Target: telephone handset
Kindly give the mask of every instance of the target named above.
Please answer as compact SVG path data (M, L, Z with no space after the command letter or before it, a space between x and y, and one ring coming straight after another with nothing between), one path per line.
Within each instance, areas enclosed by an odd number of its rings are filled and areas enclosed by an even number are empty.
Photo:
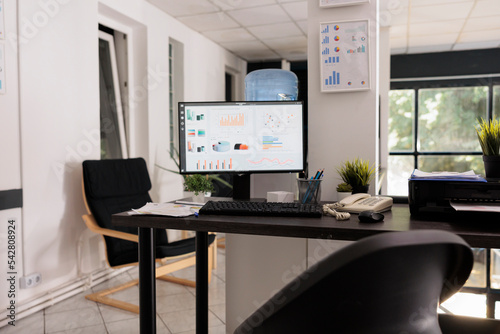
M353 213L359 213L364 211L371 210L380 212L390 210L394 201L391 197L381 196L373 196L373 197L366 193L358 193L345 198L339 202L340 206L335 210Z

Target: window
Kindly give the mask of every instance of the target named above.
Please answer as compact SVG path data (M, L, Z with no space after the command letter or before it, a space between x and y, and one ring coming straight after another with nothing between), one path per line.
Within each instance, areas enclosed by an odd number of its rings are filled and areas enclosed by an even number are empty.
M488 119L500 117L500 69L493 60L498 58L499 53L497 49L445 53L397 56L391 59L391 89L389 96L388 152L387 187L387 194L394 196L408 196L408 178L415 167L424 171L464 171L471 170L484 175L484 169L481 150L474 127L481 118ZM482 317L500 317L500 312L496 306L500 301L500 251L495 249L474 248L474 265L471 275L462 290L443 304L444 309L455 314Z
M475 80L467 79L424 81L396 81L391 84L391 90L389 94L388 177L387 194L406 197L408 193L407 180L413 169L417 168L424 171L457 171L461 172L471 170L484 175L484 169L481 150L474 127L480 118L500 117L500 91L499 86L494 84L497 79L487 78L480 78Z
M118 77L118 71L113 32L108 30L109 32L99 31L99 73L100 105L101 152L101 159L105 159L128 158L128 147L126 139L124 116Z
M184 99L184 89L183 91L184 83L183 60L183 44L170 38L169 45L169 149L171 157L175 159L174 155L178 152L178 140L177 117L177 113L178 103Z

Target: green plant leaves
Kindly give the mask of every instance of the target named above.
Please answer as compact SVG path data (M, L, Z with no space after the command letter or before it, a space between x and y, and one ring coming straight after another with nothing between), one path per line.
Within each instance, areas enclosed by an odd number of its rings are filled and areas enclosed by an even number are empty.
M190 175L185 178L184 187L186 192L187 191L193 191L195 196L197 196L200 192L203 193L207 192L212 191L214 190L213 185L211 181L206 175L198 174L193 174L195 175Z
M475 127L480 144L484 155L487 156L496 155L500 155L500 124L498 120L493 120L485 121L482 117L479 125Z
M365 186L369 184L375 175L376 169L374 166L370 167L369 161L365 161L357 158L352 161L345 161L337 170L343 181L344 182L352 186Z

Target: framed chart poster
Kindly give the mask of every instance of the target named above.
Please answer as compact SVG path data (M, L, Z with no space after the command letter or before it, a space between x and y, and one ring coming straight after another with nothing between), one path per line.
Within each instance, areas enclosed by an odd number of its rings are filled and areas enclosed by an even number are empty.
M345 91L366 90L370 89L369 38L368 34L369 30L369 20L361 20L357 21L343 21L323 23L320 24L320 50L321 92L336 92Z
M320 4L319 3L320 7L326 7L343 6L354 5L358 4L367 3L370 1L368 0L319 0Z

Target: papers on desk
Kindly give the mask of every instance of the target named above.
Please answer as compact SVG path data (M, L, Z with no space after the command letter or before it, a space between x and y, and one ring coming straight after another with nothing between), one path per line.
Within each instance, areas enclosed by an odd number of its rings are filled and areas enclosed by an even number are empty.
M451 201L450 204L456 211L465 211L486 212L500 212L500 204L496 203L478 203L480 202L471 203L455 202Z
M441 181L439 180L452 181L488 182L478 174L471 170L466 172L423 172L417 169L415 169L410 178L410 180L426 180Z
M138 209L132 209L135 213L140 214L161 215L175 217L184 217L189 216L194 214L197 215L199 210L201 206L190 205L174 203L152 203L150 202Z

